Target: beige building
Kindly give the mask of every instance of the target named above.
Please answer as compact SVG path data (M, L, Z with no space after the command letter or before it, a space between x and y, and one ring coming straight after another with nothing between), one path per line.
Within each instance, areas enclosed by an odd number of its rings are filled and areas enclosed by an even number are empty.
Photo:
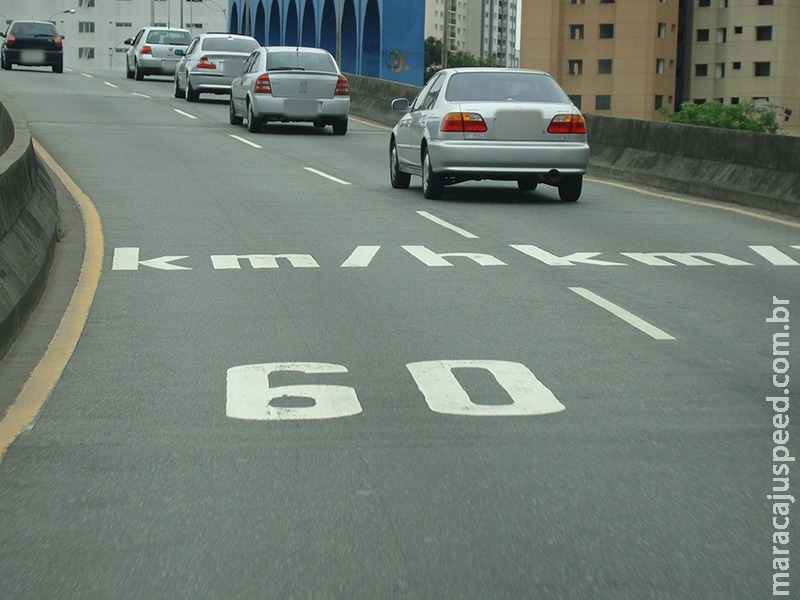
M784 130L794 134L800 134L800 0L695 0L693 9L687 16L687 27L684 36L686 47L686 62L683 75L684 83L683 100L695 102L712 101L730 104L748 101L772 107L776 112Z
M522 0L520 54L521 67L541 69L552 74L583 111L635 118L652 119L657 117L657 108L674 104L676 85L679 11L678 0Z
M490 58L496 66L518 66L517 27L518 0L426 0L426 8L424 34L425 38L432 37L445 40L449 52L465 51L478 58Z

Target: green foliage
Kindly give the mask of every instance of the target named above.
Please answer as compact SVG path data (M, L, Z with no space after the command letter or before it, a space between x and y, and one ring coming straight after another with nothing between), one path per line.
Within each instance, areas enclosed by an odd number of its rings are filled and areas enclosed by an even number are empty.
M757 107L749 102L743 102L739 104L725 105L715 102L707 102L700 104L687 103L682 104L679 110L673 113L669 108L664 107L658 112L671 122L711 127L768 133L776 133L780 127L776 113L769 107Z
M424 45L425 65L425 82L442 68L442 40L431 36L425 39ZM458 51L447 54L447 67L469 67L492 66L492 59L479 59L469 52L463 51Z

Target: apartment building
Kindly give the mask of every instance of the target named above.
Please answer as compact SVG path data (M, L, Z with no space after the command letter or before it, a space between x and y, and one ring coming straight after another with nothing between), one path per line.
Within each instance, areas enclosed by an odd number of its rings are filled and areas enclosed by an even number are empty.
M426 0L425 37L433 37L444 40L449 52L465 51L478 58L489 58L497 66L518 66L517 30L518 24L518 0Z
M53 21L64 36L65 67L78 69L82 65L123 70L125 62L124 53L127 48L122 41L133 36L142 27L151 25L162 26L183 27L197 34L207 31L227 31L227 16L228 0L0 0L0 16L4 29L7 22L16 19L36 19Z
M800 135L800 2L796 0L692 0L691 10L687 10L682 45L685 49L685 62L678 79L678 100L698 103L714 101L726 104L735 104L746 101L769 106L775 110L785 131Z

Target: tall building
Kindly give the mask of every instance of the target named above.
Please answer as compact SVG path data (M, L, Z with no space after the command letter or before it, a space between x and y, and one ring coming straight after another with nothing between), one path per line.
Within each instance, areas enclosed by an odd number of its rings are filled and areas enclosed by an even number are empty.
M678 100L699 103L709 100L731 105L746 101L774 108L785 131L800 135L800 2L793 0L695 0L686 9L683 45L685 49L685 63L679 76Z
M426 0L425 38L432 37L443 40L449 52L465 51L478 58L489 59L496 66L518 66L517 32L518 20L518 0Z
M800 4L797 0L522 0L520 62L522 67L542 69L554 75L582 111L630 118L657 119L659 107L678 108L682 102L718 101L729 104L747 101L774 107L785 132L800 134Z
M0 0L0 16L4 29L7 22L14 19L36 19L53 21L64 37L65 63L66 68L78 68L82 65L92 65L102 68L124 69L124 52L128 49L122 41L133 36L142 27L151 25L162 26L183 27L195 34L211 31L227 31L228 0Z
M552 74L583 111L633 118L654 119L660 106L674 104L676 86L679 8L676 0L522 0L520 58L521 67L540 69Z

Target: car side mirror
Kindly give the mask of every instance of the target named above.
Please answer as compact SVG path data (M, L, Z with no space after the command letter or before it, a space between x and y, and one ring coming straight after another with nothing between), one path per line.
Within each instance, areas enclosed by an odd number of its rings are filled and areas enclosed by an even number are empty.
M121 42L125 45L132 45L133 41L132 38L129 38Z
M409 102L407 98L397 98L392 101L391 106L393 110L400 111L404 111L408 110Z

